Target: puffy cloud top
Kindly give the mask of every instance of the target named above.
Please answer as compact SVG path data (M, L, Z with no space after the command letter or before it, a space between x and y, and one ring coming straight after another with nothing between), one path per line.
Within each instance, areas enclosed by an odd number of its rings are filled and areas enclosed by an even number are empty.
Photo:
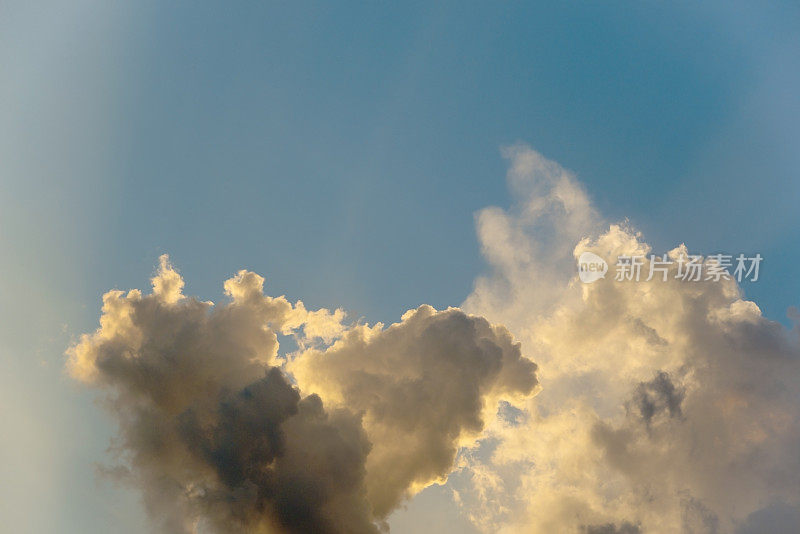
M100 327L69 348L68 371L74 378L102 389L120 425L120 474L141 489L156 523L166 532L279 532L368 533L387 529L386 518L398 505L428 485L445 481L468 519L488 533L691 533L800 532L800 349L796 332L766 319L733 280L685 281L676 276L677 262L651 281L615 281L613 274L588 285L579 282L575 263L587 251L613 264L618 255L649 255L650 247L630 224L603 221L574 175L521 143L503 151L510 163L508 180L516 201L509 209L487 208L476 215L478 238L490 268L459 309L438 310L422 305L391 325L346 324L343 310L309 310L301 303L264 295L262 276L242 270L223 285L231 301L219 306L182 295L183 280L164 255L150 293L111 291L104 296ZM295 336L299 350L280 356L278 334ZM681 244L667 253L674 261L689 251Z
M604 532L713 533L752 529L754 520L769 525L771 510L800 505L800 346L796 333L764 318L756 304L746 300L735 280L689 282L676 278L677 261L666 274L646 281L650 260L644 262L641 281L614 281L614 263L619 255L650 255L650 247L630 225L603 223L574 175L527 147L517 146L505 153L511 159L509 179L517 203L508 210L489 208L478 215L478 232L491 271L479 279L463 307L507 326L539 363L542 393L526 402L517 426L496 419L482 445L462 455L460 475L452 477L465 511L487 532L522 533L557 532ZM578 281L576 259L588 250L611 264L610 276L588 285ZM682 244L667 254L674 260L690 251Z
M67 370L74 378L107 391L107 404L119 421L119 467L113 471L141 489L156 526L164 532L212 532L368 533L386 529L385 518L403 500L433 482L444 479L452 469L459 443L478 436L484 426L484 412L492 413L500 399L530 395L537 384L534 364L525 358L507 330L454 308L439 312L425 305L404 315L401 322L389 326L343 325L344 311L307 310L303 304L263 295L264 278L244 270L223 284L231 302L218 306L182 295L183 280L163 255L150 293L111 291L104 296L99 330L82 337L68 352ZM278 333L296 335L300 349L287 361L278 357Z

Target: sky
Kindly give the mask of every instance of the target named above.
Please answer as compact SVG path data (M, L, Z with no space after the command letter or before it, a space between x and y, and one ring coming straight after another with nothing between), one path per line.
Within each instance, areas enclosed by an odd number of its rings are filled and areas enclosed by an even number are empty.
M555 356L587 348L562 346L528 328L556 328L553 310L577 314L564 273L554 269L584 237L592 251L630 250L630 230L609 231L610 224L626 220L658 254L685 244L690 253L762 254L761 278L740 288L770 324L755 340L784 338L794 325L786 310L798 305L800 248L798 162L800 10L795 3L691 2L472 4L448 2L229 5L185 2L79 3L5 2L0 7L0 290L0 404L6 428L0 446L0 495L0 517L17 532L151 532L140 487L131 488L98 473L97 464L109 463L120 416L103 408L103 397L65 370L68 349L99 327L103 294L112 289L148 289L165 253L183 278L185 296L225 303L224 283L243 268L265 277L264 294L304 302L307 309L345 310L350 321L414 328L401 316L425 303L439 310L458 306L508 328L538 368L542 394L519 402L519 409L528 414L576 396L574 383L561 377L576 370ZM518 436L485 420L489 436L445 486L431 486L387 516L394 532L514 531L515 523L546 525L515 492L510 519L484 513L489 504L471 503L466 473L503 473L498 458L526 463ZM665 496L662 503L714 517L722 532L758 520L728 512L732 506L769 516L775 506L794 505L793 492L774 482L775 502L744 495L713 501L721 478L710 471L704 481L674 483L695 492L676 505ZM525 180L574 186L586 218L540 222L523 207L536 198L570 204L559 194L526 189ZM606 414L605 398L623 406L630 387L589 402L607 441L633 429L631 420ZM716 355L719 341L684 332L649 308L633 312L671 343L687 338ZM587 515L586 524L645 525L664 511L637 508L619 496L621 517ZM302 387L304 379L328 404L361 402L314 378L298 358L293 376ZM664 384L651 377L656 367L620 362L616 370L648 396ZM693 416L693 376L679 376L679 361L663 355L657 362L686 390L684 417L699 424L711 415ZM544 502L564 488L538 486L534 476L514 483ZM792 413L796 398L761 400L768 413ZM573 483L570 490L612 513L594 488ZM609 388L611 370L593 369L592 389ZM368 418L364 431L371 440L391 426ZM474 382L492 393L506 387L481 375ZM420 314L419 321L462 323L458 317ZM500 243L535 254L520 264ZM540 424L557 437L564 430L554 415ZM794 442L786 435L769 459L779 458ZM732 296L704 289L711 307ZM636 295L623 292L606 302L632 302ZM736 320L751 308L725 306ZM732 370L718 393L742 377ZM291 337L298 326L283 326L276 333ZM361 361L342 352L343 368ZM650 484L640 472L625 479ZM669 293L664 309L682 298ZM502 451L490 459L490 440ZM505 235L501 226L524 229ZM745 471L733 481L752 480Z

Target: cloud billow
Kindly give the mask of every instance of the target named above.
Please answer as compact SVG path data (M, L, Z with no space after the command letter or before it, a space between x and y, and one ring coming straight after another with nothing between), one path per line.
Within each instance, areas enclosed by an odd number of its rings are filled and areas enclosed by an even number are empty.
M605 222L574 175L521 143L505 150L514 202L510 209L488 207L476 214L477 235L489 267L459 309L437 310L422 304L391 325L346 324L343 310L309 310L301 303L264 295L262 276L244 270L223 284L230 301L219 306L182 295L183 279L163 256L150 293L111 291L104 296L100 327L69 348L68 371L76 379L101 389L119 424L117 473L141 490L155 524L164 532L279 532L364 533L384 531L391 511L432 483L444 483L467 518L483 532L508 534L573 533L727 533L800 531L800 347L796 332L765 318L734 280L686 282L670 266L663 279L620 282L610 275L581 283L575 261L587 252L612 264L617 256L647 256L651 248L630 224ZM298 350L280 355L278 334L295 336ZM667 252L672 260L689 253L685 244Z
M67 368L72 377L107 391L106 404L119 422L117 475L141 490L155 526L163 532L201 532L371 533L387 529L385 518L407 498L433 482L444 479L452 469L458 446L482 432L485 413L491 413L501 398L521 398L531 394L537 383L534 364L525 358L507 330L455 309L437 311L427 305L407 313L401 322L389 326L343 325L343 311L307 310L303 304L263 295L263 277L243 270L224 284L231 302L219 306L182 295L183 280L164 255L151 293L111 291L105 295L99 330L83 336L68 352ZM278 333L296 335L300 349L287 360L278 356Z
M509 181L516 198L511 209L487 208L476 216L479 239L491 270L479 279L463 307L494 322L505 324L539 365L542 393L524 402L522 424L511 426L499 419L490 424L484 443L463 456L460 475L452 477L464 510L486 532L521 533L594 531L601 532L714 533L752 531L754 522L763 520L763 531L782 506L794 511L800 502L800 348L797 333L763 317L756 303L746 300L735 280L687 282L677 278L674 264L664 279L618 282L611 275L587 285L578 281L576 259L589 251L612 264L618 256L650 255L650 247L630 224L604 222L573 174L523 144L504 151L510 162ZM684 244L667 253L674 260L689 252ZM782 512L781 522L798 515Z

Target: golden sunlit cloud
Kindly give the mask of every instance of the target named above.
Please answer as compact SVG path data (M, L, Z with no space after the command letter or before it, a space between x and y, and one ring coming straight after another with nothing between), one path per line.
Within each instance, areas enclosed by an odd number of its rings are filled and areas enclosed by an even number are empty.
M424 304L390 326L346 322L344 310L308 310L302 302L264 295L264 277L243 270L223 284L230 301L217 305L182 295L183 279L163 255L150 293L111 291L104 296L99 330L83 336L68 352L67 368L73 378L102 389L120 426L117 474L141 490L155 525L165 532L376 532L388 529L386 520L393 510L431 483L447 484L465 516L485 533L680 533L750 532L786 520L800 500L800 353L796 333L764 318L734 279L687 281L677 276L678 260L689 252L682 244L667 253L663 277L637 281L615 279L610 265L615 257L650 255L650 247L629 223L608 223L598 212L573 174L521 143L504 150L514 203L509 209L485 208L476 217L478 237L490 271L479 278L461 307L439 311ZM599 274L580 281L576 264L580 256L604 264ZM294 336L298 350L281 354L278 334Z

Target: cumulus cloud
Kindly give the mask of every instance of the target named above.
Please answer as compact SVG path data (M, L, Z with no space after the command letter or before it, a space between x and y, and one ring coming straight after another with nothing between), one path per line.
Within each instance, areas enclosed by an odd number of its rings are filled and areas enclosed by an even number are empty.
M444 479L452 469L459 445L477 437L500 400L529 396L537 386L536 366L525 358L507 330L453 308L439 312L426 305L405 314L400 322L391 326L345 325L343 311L307 310L303 303L263 295L264 278L244 270L223 284L230 301L220 306L182 295L183 278L162 255L151 293L111 291L104 296L99 330L81 337L68 351L67 369L72 377L107 391L106 404L120 423L115 448L120 464L111 471L140 489L157 528L164 532L209 532L368 533L386 529L385 517L403 500L433 482ZM279 355L278 333L296 335L300 349L287 360Z
M424 305L409 311L395 325L346 324L343 310L308 310L302 303L263 294L264 278L244 270L223 284L230 301L220 306L183 296L183 279L163 256L151 293L111 291L105 295L99 330L83 336L67 353L70 375L107 392L107 405L120 423L118 472L142 490L148 508L164 532L375 532L387 529L386 518L399 504L432 483L446 483L467 518L486 533L732 533L800 531L800 353L797 333L765 318L734 280L684 281L676 277L677 262L651 281L615 281L612 268L618 256L649 255L652 249L630 224L605 222L574 175L523 144L504 150L509 165L508 181L516 202L508 209L488 207L476 215L477 234L490 271L479 277L461 309L436 310ZM610 275L589 285L579 282L575 260L584 252L592 252L612 264ZM280 354L278 334L295 336L298 350ZM682 243L666 253L674 261L690 252Z
M464 309L506 325L540 366L541 394L526 401L515 423L497 417L481 445L461 455L461 470L451 483L467 513L487 532L725 532L746 531L778 503L793 509L800 501L800 348L794 332L764 318L756 304L745 299L735 280L687 282L676 278L675 263L664 282L659 275L647 283L648 261L641 282L613 280L613 266L618 256L651 253L643 237L626 223L603 223L574 175L527 147L519 145L505 152L510 161L509 181L517 202L509 209L488 208L477 215L478 235L491 272L476 280L474 292L465 300ZM610 263L612 275L588 285L577 279L576 258L590 250ZM673 260L689 251L682 244L668 253Z
M379 515L385 515L408 494L439 480L443 481L451 470L459 445L477 437L484 428L484 411L495 412L500 398L521 398L531 394L536 384L535 365L521 355L519 346L504 327L492 325L482 318L467 315L456 309L438 312L428 305L405 313L401 322L388 328L360 326L348 331L342 339L325 351L309 350L288 366L303 389L317 392L337 405L347 406L363 415L365 428L375 446L367 460L367 488L370 501Z

